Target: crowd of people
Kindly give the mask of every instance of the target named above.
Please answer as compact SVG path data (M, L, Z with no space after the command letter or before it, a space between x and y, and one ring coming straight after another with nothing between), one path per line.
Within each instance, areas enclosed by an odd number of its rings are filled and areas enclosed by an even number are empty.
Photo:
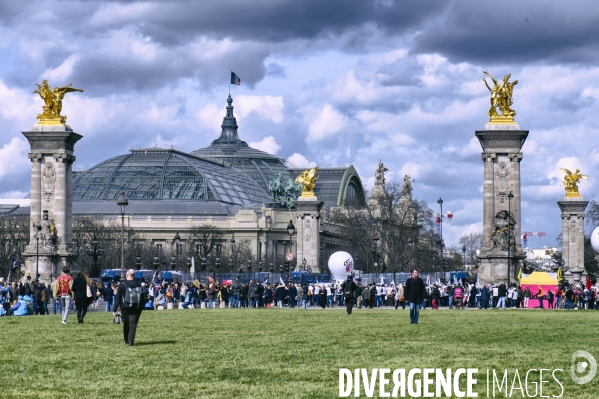
M281 308L327 308L347 306L347 301L352 300L352 307L363 309L389 307L405 309L409 302L405 297L406 284L362 283L357 280L350 300L341 283L286 284L282 281L275 284L257 281L241 282L238 278L233 281L217 282L212 279L206 282L195 281L186 283L177 281L141 282L141 286L146 290L144 309L165 309L174 307L189 308L212 308L216 306L228 308L269 308L275 306ZM523 288L515 283L508 287L503 283L478 285L471 283L455 282L451 284L437 283L425 284L422 301L419 307L436 309L440 307L457 308L529 308L529 300L538 300L539 308L599 309L599 300L596 287L572 286L545 291L540 285L537 289ZM9 283L0 278L0 315L40 315L49 314L51 308L54 314L77 309L78 321L82 323L88 308L98 310L102 302L105 313L113 311L119 283L114 282L104 285L99 281L89 279L83 272L79 272L73 282L75 287L72 291L73 303L65 304L58 292L58 279L52 286L27 279L23 282L14 281Z

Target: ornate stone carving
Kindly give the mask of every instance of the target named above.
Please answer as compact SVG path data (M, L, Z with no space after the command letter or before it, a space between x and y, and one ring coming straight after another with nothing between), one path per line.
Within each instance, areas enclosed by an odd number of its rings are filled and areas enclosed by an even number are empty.
M59 154L53 154L53 156L57 163L58 162L59 162L67 164L72 164L76 159L77 158L73 155L61 153Z
M36 242L41 242L43 248L44 247L54 249L56 245L56 241L57 233L55 224L53 219L48 219L48 211L44 209L42 220L38 223L33 223L33 227L36 229L36 233L34 234L34 238L36 238Z
M310 241L312 237L311 225L311 221L308 217L304 222L304 228L303 233L305 243Z
M512 214L504 210L496 214L493 230L490 236L490 241L493 249L497 248L506 251L508 250L508 240L513 251L515 250L515 240L513 228L515 224L515 220Z
M496 186L495 184L496 198L501 202L499 203L504 203L507 196L511 190L512 183L510 177L510 169L506 163L502 161L497 163L495 172L495 176Z
M45 162L42 173L42 184L43 190L42 194L44 199L49 203L51 200L54 193L56 177L56 171L52 162Z
M511 163L518 162L522 161L523 155L521 152L516 152L514 153L510 153L509 152L508 157Z
M483 152L481 155L482 161L486 163L487 162L494 162L492 161L496 158L496 154L494 153Z
M33 163L41 163L43 157L41 153L30 153L29 152L28 157L32 162Z

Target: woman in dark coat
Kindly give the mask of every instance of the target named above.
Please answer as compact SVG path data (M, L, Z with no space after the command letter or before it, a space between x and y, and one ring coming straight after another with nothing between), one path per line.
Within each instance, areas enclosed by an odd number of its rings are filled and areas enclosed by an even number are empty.
M77 313L78 323L82 325L85 316L87 312L87 308L91 300L91 297L87 297L87 288L89 284L87 276L82 272L80 271L77 276L74 280L72 286L72 290L74 293L75 302Z
M320 305L324 310L326 307L326 288L323 286L321 286L319 296Z

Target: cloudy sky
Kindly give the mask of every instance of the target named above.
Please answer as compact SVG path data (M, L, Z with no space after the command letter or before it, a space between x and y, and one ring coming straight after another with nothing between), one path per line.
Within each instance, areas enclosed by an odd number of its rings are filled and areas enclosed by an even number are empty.
M30 177L28 146L20 132L31 128L43 102L32 92L41 79L48 79L53 87L70 83L86 92L67 95L63 111L73 129L85 137L77 144L75 169L86 169L101 161L126 152L130 147L171 146L191 150L203 147L218 137L229 87L229 68L241 76L241 85L230 88L242 138L255 147L276 154L297 166L333 166L354 164L367 187L372 187L374 170L380 158L387 165L389 180L401 181L406 173L414 179L414 195L437 209L436 199L443 197L445 210L453 210L454 220L443 227L446 243L454 245L462 234L482 231L482 173L481 148L473 133L487 123L488 92L481 80L485 69L499 77L509 72L519 81L514 93L514 106L521 129L530 130L522 162L523 230L547 232L542 245L552 245L562 226L556 202L564 195L559 167L579 168L591 178L580 185L585 200L599 195L599 9L594 1L565 2L561 1L425 1L258 0L204 1L135 2L53 1L0 2L0 198L26 196ZM528 241L538 246L538 237Z

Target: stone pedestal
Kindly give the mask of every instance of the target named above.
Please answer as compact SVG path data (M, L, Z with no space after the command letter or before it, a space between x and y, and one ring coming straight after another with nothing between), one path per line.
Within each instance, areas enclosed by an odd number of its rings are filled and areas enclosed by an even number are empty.
M31 131L21 132L29 141L31 152L28 156L32 162L31 189L30 238L29 243L24 253L26 271L34 278L38 274L41 281L50 281L50 273L54 276L59 275L63 266L72 264L76 256L72 248L72 164L75 160L74 151L74 144L83 137L65 125L34 125Z
M564 272L571 272L563 275L570 284L580 280L581 274L584 270L584 222L585 210L589 201L584 201L582 197L574 198L564 197L563 201L558 201L557 203L561 211L562 227L562 259L564 262Z
M324 203L317 200L317 198L304 198L300 197L295 203L295 208L297 219L296 227L297 247L297 266L301 265L303 260L306 259L307 263L306 265L311 268L312 272L319 272L319 256L320 244L319 240L320 234L320 211Z
M475 132L483 150L482 157L484 164L483 209L483 244L478 258L480 263L478 274L481 283L508 281L508 252L511 259L511 281L516 281L517 274L525 258L519 239L521 230L521 202L520 179L520 165L523 155L520 151L528 135L528 131L520 129L518 124L496 124L488 123L483 130ZM512 230L511 235L506 227L509 219L511 219ZM514 196L510 201L508 197L510 193ZM508 242L512 248L508 251Z

